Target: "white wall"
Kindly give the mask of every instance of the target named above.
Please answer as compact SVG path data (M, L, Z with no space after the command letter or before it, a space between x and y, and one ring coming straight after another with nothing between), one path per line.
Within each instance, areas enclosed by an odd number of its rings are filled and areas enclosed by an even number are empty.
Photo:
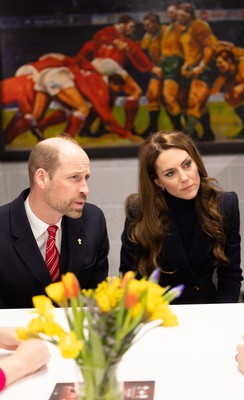
M124 201L127 195L133 192L137 191L137 158L130 158L126 159L117 159L91 160L91 176L89 180L90 193L88 201L96 204L102 208L106 216L111 247L109 256L110 264L110 274L117 274L119 266L120 236L123 228L124 220ZM215 177L223 188L228 191L232 190L237 192L239 197L241 218L241 232L242 238L244 233L244 187L243 183L244 167L244 155L239 154L237 155L224 155L204 156L203 158L209 175ZM10 201L18 195L28 184L27 163L23 162L17 163L10 163L0 163L0 205ZM244 258L244 251L242 248L242 261Z

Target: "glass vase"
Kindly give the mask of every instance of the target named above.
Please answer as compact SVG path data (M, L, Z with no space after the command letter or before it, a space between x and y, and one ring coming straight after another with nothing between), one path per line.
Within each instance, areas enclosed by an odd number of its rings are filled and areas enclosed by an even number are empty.
M114 364L105 368L97 367L77 366L82 377L82 383L79 378L76 386L77 400L123 400L123 382L118 381L117 376L117 370L118 364Z

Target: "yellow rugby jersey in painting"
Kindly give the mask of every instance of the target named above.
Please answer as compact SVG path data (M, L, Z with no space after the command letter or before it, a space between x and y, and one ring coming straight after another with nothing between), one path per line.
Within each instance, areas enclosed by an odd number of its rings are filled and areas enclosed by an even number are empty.
M185 28L176 22L174 22L166 27L161 43L161 55L164 57L174 56L178 56L182 57L183 55L183 51L181 41L180 42L181 32Z
M162 25L160 29L153 35L149 33L145 33L141 41L141 48L148 53L154 65L157 65L159 60L161 56L161 45L162 37L164 36L165 28L166 30L166 25Z
M186 26L181 35L180 40L183 48L184 54L185 63L189 65L194 65L198 63L203 57L203 51L205 47L213 48L213 52L215 52L218 44L218 40L213 33L208 23L200 19L194 19L189 26Z

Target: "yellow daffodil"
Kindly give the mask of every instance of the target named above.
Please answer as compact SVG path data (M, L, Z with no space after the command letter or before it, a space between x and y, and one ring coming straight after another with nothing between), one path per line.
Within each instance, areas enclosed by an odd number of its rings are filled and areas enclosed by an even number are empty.
M36 308L39 314L44 316L47 318L53 318L53 311L54 307L51 300L46 296L45 295L41 295L39 296L34 296L32 300L33 302L34 307Z
M93 291L94 290L90 289L85 290L87 289L82 289L82 293L85 297L89 298L93 297Z
M94 297L96 301L98 306L101 310L103 312L107 312L112 310L116 308L118 305L123 294L123 291L120 285L121 283L120 279L117 277L112 277L114 278L109 278L98 285L97 289L95 289L94 293Z
M150 316L149 320L154 320L161 319L162 321L162 325L165 326L174 326L178 325L178 320L176 316L174 315L170 309L167 304L163 304L154 310L154 311Z
M43 333L47 335L47 336L54 337L61 337L67 333L64 330L57 322L53 321L47 321L44 326Z
M31 320L28 325L29 330L34 334L36 334L43 333L45 328L46 322L47 321L42 319L44 318L40 317L38 317Z
M178 324L178 320L169 307L169 303L181 294L183 289L181 285L172 289L158 285L157 280L160 275L160 270L156 269L148 280L144 278L140 280L135 279L135 272L129 271L122 277L110 277L98 284L97 288L81 291L79 283L74 274L70 272L62 276L61 282L53 283L45 287L48 297L43 295L33 297L33 301L35 316L29 323L27 328L18 328L17 333L19 338L23 340L33 337L40 337L50 341L59 347L63 357L68 358L74 358L79 366L103 366L109 367L118 361L130 347L136 335L143 325L154 320L161 320L163 326L174 326ZM55 320L53 311L54 307L52 301L62 307L68 323L67 331Z
M59 342L58 343L61 353L64 358L72 358L76 359L79 355L79 354L83 347L83 343L82 341L77 339L77 336L75 332L71 331L70 334L64 335L61 337Z
M137 303L131 310L131 312L132 318L136 318L139 314L140 316L141 310L142 312L142 307L143 307L141 303Z
M23 328L20 327L16 328L16 330L17 336L19 340L27 340L34 337L37 337L37 335L35 335L28 329L30 328Z

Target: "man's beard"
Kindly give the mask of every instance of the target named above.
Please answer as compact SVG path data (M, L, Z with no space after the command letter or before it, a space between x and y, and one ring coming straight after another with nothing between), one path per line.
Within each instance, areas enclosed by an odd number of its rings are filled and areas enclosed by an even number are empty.
M79 218L82 216L84 205L80 208L75 208L71 205L74 203L74 199L66 203L61 200L59 196L53 195L56 191L52 189L51 191L47 191L45 194L45 199L50 208L60 213L61 214L74 219ZM86 200L86 196L82 195L79 200L82 200L84 203ZM50 197L50 193L52 194L51 196Z

